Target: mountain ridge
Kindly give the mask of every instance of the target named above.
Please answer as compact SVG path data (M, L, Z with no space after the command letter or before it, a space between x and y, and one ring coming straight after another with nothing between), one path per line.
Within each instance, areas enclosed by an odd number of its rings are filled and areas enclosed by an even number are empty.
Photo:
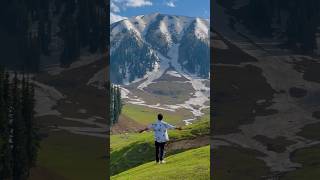
M109 25L113 26L112 25L120 22L126 20L136 17L148 16L155 15L173 16L183 17L186 18L198 18L203 19L209 22L210 20L210 18L206 18L193 16L179 15L175 14L171 14L161 13L155 12L153 13L143 14L132 16L129 17L118 21L114 22Z
M111 24L110 30L111 34L110 39L111 51L111 78L112 82L120 84L127 84L145 76L148 72L152 72L156 68L162 68L159 62L164 61L162 57L168 58L170 62L177 54L177 64L185 71L199 76L205 78L209 77L209 27L209 21L205 19L194 17L189 17L173 15L166 15L157 13L136 16ZM173 52L177 45L178 49Z

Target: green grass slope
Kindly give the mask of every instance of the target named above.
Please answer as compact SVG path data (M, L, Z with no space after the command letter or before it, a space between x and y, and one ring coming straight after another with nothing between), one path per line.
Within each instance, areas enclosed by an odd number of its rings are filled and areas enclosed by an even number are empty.
M54 174L58 175L65 179L70 180L96 180L105 179L108 174L106 166L107 166L105 144L106 139L87 136L70 134L70 133L62 131L56 132L51 132L49 136L41 142L41 147L38 158L38 166L48 170Z
M291 154L291 158L293 162L301 163L302 167L297 169L297 170L289 172L286 174L284 176L281 180L299 180L303 179L314 180L319 179L320 175L320 145L316 145L314 146L297 150L293 153Z
M122 115L129 117L135 121L140 124L147 125L155 121L156 120L156 116L159 112L160 113L164 114L164 118L166 122L176 125L177 124L181 125L183 124L182 120L184 119L188 119L192 117L191 113L185 110L181 110L174 112L167 111L163 110L159 110L151 108L141 106L137 105L127 104L123 107L122 111Z
M110 140L111 148L110 161L111 159L110 167L111 175L117 174L132 168L154 160L154 140L152 132L147 132L143 133L132 133L112 135ZM209 115L205 115L198 122L188 126L183 127L183 130L180 131L176 130L169 130L170 141L178 141L188 139L193 139L200 136L208 135L210 131ZM171 155L182 151L176 151L174 152L168 152L167 155Z
M209 146L199 148L190 150L170 156L166 158L167 164L157 164L154 162L150 162L123 172L115 176L112 176L111 179L116 180L136 180L134 179L141 180L168 180L166 179L184 180L195 179L195 175L197 180L205 180L210 179L210 150Z

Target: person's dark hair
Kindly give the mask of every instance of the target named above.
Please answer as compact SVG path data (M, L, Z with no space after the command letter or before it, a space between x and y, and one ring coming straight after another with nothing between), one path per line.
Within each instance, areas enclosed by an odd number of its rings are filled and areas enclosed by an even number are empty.
M162 114L158 114L158 120L162 120L163 119L163 115Z

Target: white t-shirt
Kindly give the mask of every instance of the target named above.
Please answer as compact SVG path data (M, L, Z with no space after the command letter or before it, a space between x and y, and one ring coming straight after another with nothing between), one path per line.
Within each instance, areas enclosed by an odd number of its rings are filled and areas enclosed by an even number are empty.
M169 124L162 120L157 120L156 122L148 126L148 128L153 130L154 132L155 141L160 142L165 142L169 140L168 133L167 134L167 129L173 129L176 127L174 126Z

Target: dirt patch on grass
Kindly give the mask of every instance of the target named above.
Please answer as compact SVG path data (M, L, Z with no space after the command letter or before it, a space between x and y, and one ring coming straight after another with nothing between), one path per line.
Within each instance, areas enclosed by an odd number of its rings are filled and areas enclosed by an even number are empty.
M194 90L190 82L177 82L159 81L161 82L154 83L149 85L145 90L155 97L157 99L167 99L165 104L172 104L176 103L177 104L182 103L189 99Z
M124 115L120 115L118 122L112 126L111 130L111 134L117 134L131 132L136 132L140 130L145 128L145 126L141 124L140 124Z
M188 82L176 82L158 81L158 82L151 84L147 87L146 86L145 91L140 91L142 90L131 88L133 89L127 89L133 94L137 97L141 98L147 104L152 104L154 105L160 103L160 104L175 105L181 103L183 103L191 97L193 96L194 90L190 83Z
M42 124L40 125L46 127L58 128L59 126L60 125L74 127L98 127L94 125L83 124L85 123L78 122L62 119L61 117L50 115L46 116L37 117L36 119L38 123L38 124Z
M177 141L172 141L167 144L167 151L172 151L183 150L205 146L210 144L210 137L208 136L200 136L193 139L188 139Z

